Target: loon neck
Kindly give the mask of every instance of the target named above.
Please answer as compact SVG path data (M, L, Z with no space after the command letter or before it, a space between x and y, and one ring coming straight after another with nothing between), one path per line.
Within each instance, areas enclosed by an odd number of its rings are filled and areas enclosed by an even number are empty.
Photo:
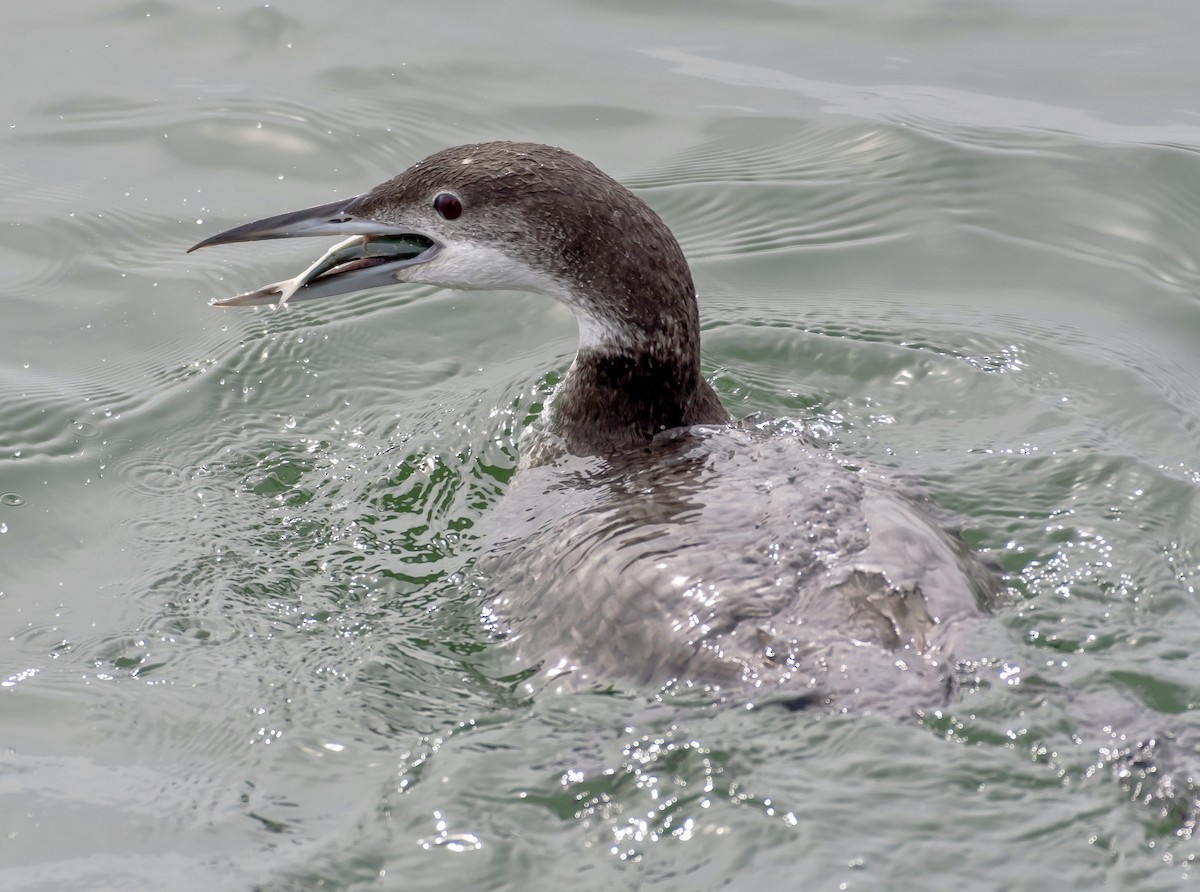
M690 425L726 423L731 419L701 371L698 309L688 273L685 289L651 300L629 293L626 300L591 304L604 307L608 318L601 322L579 308L581 345L558 394L554 426L572 453L579 455L602 455L645 446L661 431ZM612 312L614 307L621 307L619 315Z

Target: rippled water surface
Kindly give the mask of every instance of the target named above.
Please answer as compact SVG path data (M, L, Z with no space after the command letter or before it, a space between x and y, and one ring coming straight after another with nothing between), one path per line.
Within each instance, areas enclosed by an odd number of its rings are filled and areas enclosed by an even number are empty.
M189 4L164 1L13 5L0 40L8 88L0 176L0 885L7 889L708 888L854 889L1172 888L1193 874L1200 664L1200 265L1200 8L1191 2L797 3ZM852 463L881 467L920 493L1005 572L1012 595L981 621L961 694L896 715L699 707L620 688L561 695L527 685L527 669L486 626L479 592L463 583L519 462L520 442L571 359L577 334L569 313L543 297L396 287L277 312L211 309L207 301L297 273L324 248L316 240L182 252L202 237L242 221L356 194L445 145L498 137L563 144L628 183L669 221L694 264L704 321L706 371L733 411L793 419Z

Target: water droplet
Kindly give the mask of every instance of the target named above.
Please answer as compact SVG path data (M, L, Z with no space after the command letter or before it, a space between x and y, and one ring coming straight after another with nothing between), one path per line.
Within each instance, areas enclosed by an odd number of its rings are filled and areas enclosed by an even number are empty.
M95 438L98 434L98 427L93 423L85 420L79 421L73 419L68 422L76 431L81 438Z

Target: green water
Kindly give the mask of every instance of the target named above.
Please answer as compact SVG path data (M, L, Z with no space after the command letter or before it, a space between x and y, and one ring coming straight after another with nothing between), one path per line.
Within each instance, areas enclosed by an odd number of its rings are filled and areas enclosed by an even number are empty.
M1139 3L525 3L510 5L76 3L13 6L0 41L9 99L0 141L0 887L16 889L884 889L1173 888L1193 875L1189 780L1198 762L1200 532L1200 69L1194 62L1200 7L1182 0ZM487 633L476 594L459 583L518 461L518 441L571 359L576 331L568 311L539 296L396 288L271 312L211 309L207 301L296 274L326 247L318 240L182 252L223 227L361 192L443 145L498 137L570 147L630 185L672 225L694 265L704 322L706 369L731 410L797 418L851 460L883 468L929 496L1007 575L1015 596L980 622L974 686L942 710L896 717L683 709L638 693L530 694L509 651ZM1176 797L1119 756L1149 744Z

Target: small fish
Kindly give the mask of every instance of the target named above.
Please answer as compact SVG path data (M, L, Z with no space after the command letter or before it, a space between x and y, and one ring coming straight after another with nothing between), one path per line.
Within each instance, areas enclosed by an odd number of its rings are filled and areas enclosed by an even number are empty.
M264 305L275 305L278 310L290 300L301 301L323 296L324 290L321 285L344 273L378 264L415 257L426 251L432 243L418 236L381 236L355 235L337 244L301 273L293 278L268 285L256 290L212 302L212 306L221 307Z

